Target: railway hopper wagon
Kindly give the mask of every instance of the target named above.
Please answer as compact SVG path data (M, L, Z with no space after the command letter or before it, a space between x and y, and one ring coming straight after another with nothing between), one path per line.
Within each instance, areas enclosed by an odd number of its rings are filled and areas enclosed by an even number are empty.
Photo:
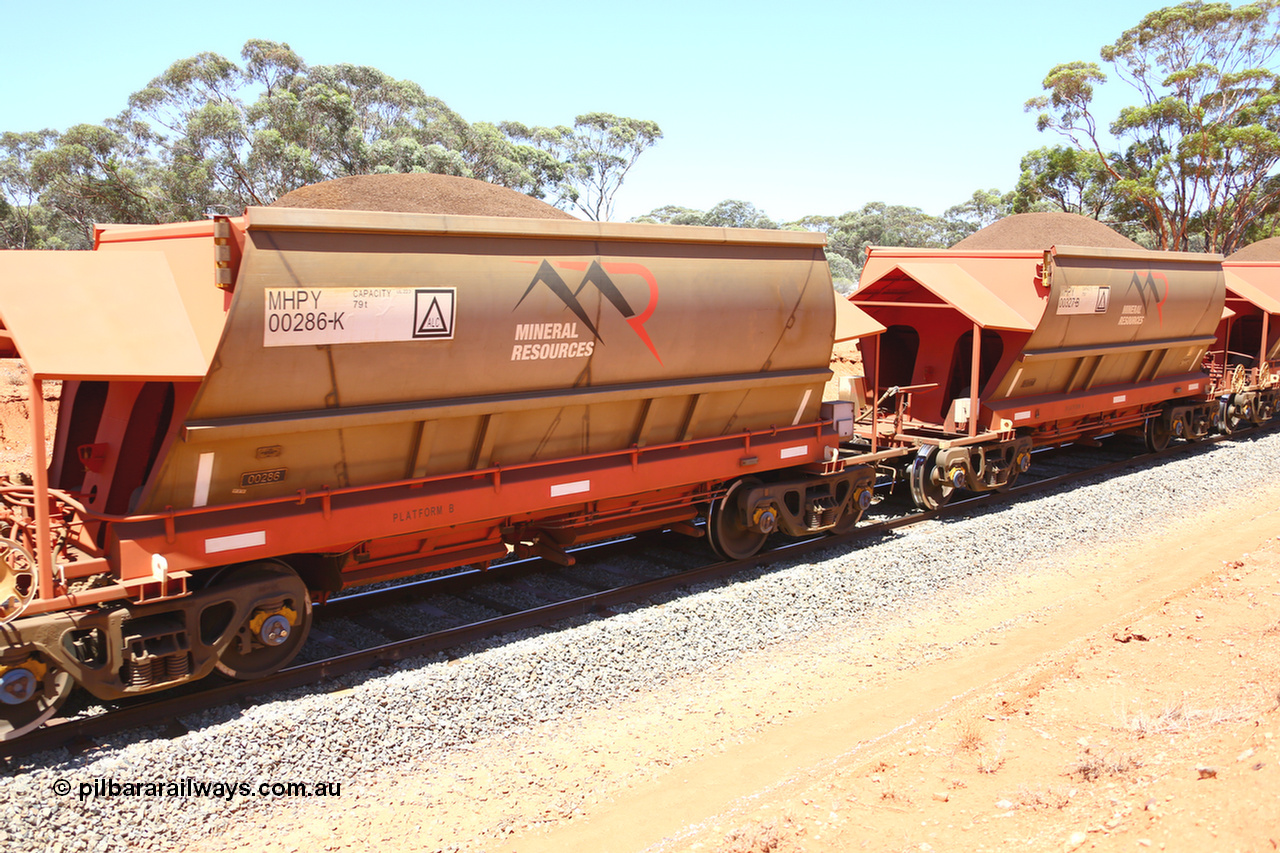
M1229 433L1246 426L1257 425L1273 417L1280 402L1280 373L1275 369L1280 357L1280 264L1273 261L1234 261L1227 259L1223 264L1225 278L1227 311L1218 328L1215 341L1208 358L1208 368L1218 394L1218 421L1223 432Z
M794 534L850 528L870 502L875 470L840 445L853 429L851 404L822 402L838 312L819 234L293 208L249 208L244 216L173 226L100 226L95 252L0 253L0 349L23 360L31 376L33 475L0 484L0 737L14 738L48 720L76 683L105 701L161 689L218 672L245 680L269 674L290 661L306 637L313 604L347 586L520 555L539 555L568 565L573 544L657 527L702 536L728 558L754 553L773 530ZM48 380L63 382L55 438L47 449L40 398ZM850 337L877 333L880 325L850 306L840 306Z
M978 492L1007 488L1029 464L1033 447L1090 440L1103 433L1141 428L1151 449L1162 449L1174 435L1195 439L1213 430L1219 407L1210 375L1202 368L1225 312L1222 256L1063 246L1044 251L980 251L872 248L853 302L887 329L863 349L866 378L856 396L865 409L857 418L857 435L870 449L915 448L909 457L889 463L899 481L906 480L916 505L933 509L945 503L957 488Z

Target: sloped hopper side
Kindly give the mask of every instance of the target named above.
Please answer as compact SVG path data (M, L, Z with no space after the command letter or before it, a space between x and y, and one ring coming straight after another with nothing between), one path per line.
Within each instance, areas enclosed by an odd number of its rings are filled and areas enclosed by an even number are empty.
M185 438L164 461L159 485L145 500L149 507L217 505L295 494L300 489L340 488L568 458L817 421L835 327L834 297L818 234L339 211L250 208L245 250L223 339L186 424Z
M1042 318L1024 348L986 403L993 409L1026 404L1033 399L1104 388L1119 390L1198 374L1222 314L1225 290L1220 256L1061 247L1046 254L1044 267L1048 301Z

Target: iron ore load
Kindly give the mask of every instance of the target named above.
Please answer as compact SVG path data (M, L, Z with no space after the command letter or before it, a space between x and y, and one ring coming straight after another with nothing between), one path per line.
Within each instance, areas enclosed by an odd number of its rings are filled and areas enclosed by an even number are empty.
M943 505L953 492L1004 489L1029 465L1031 449L1130 429L1155 446L1270 417L1275 402L1279 294L1262 273L1241 268L1235 286L1220 257L1051 244L1007 250L874 250L851 301L834 296L820 234L580 222L510 193L500 217L385 203L388 175L303 189L291 202L203 222L150 226L99 226L94 252L0 253L0 355L22 358L30 378L33 472L0 481L0 738L14 739L47 721L77 684L104 701L165 689L212 673L252 680L286 666L306 639L313 607L344 587L525 555L570 565L575 544L657 528L704 538L725 559L749 558L775 533L797 536L852 530L877 493L898 490L926 509ZM824 400L834 342L858 338L866 375ZM54 442L46 448L41 392L46 381L62 381ZM461 179L411 176L437 194L462 193ZM351 186L380 201L354 204Z

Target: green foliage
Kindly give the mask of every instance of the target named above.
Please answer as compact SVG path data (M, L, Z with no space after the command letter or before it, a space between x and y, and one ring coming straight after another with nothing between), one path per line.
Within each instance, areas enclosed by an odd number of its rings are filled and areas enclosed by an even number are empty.
M555 188L559 201L573 206L594 222L612 219L615 197L629 171L642 153L663 137L656 122L617 116L611 113L595 112L577 116L573 128L563 126L530 128L517 123L505 123L501 129L513 139L529 143L531 147L551 156L564 165L551 178L556 181Z
M847 212L838 216L808 216L787 225L821 232L826 235L828 256L840 256L848 262L848 268L841 264L841 270L847 272L847 278L856 279L865 263L867 247L874 245L908 247L924 247L943 248L955 242L954 236L960 229L954 221L929 215L918 208L874 202L865 205L860 210Z
M1154 234L1161 248L1186 249L1201 243L1206 250L1228 252L1250 239L1264 219L1280 210L1280 183L1272 174L1280 163L1280 76L1273 70L1280 39L1276 21L1280 0L1262 0L1235 8L1226 3L1192 1L1151 12L1100 54L1139 95L1139 103L1123 108L1107 128L1122 144L1121 152L1107 152L1093 104L1094 86L1107 82L1106 74L1094 63L1075 62L1053 68L1042 84L1047 94L1027 101L1027 110L1038 111L1037 127L1055 130L1098 159L1082 166L1089 174L1082 183L1077 170L1045 163L1047 185L1073 186L1082 206L1111 205ZM1034 173L1028 181L1028 192L1036 191ZM1115 195L1109 202L1102 197L1104 187ZM1095 166L1100 163L1107 177L1100 177Z
M780 228L818 231L827 237L826 256L836 291L843 293L853 292L865 261L867 247L874 245L915 247L946 247L1007 213L1012 196L990 190L975 192L969 200L951 208L941 217L934 217L917 208L876 203L867 204L861 210L847 212L838 216L813 215L780 225L751 203L739 200L725 200L706 211L675 205L661 207L631 221L646 223L719 227Z
M38 190L41 205L58 213L60 218L75 226L79 234L72 247L88 246L92 239L92 227L95 222L157 222L157 194L153 164L122 124L109 122L105 125L82 124L71 127L33 157L28 179ZM68 233L65 221L58 229L65 237Z
M945 211L942 220L947 231L947 245L953 244L975 232L1007 216L1012 212L1014 193L1003 193L995 189L975 191L970 199Z
M739 200L725 200L712 207L705 215L703 225L715 227L774 229L778 227L775 222L751 203Z
M45 130L26 133L7 132L0 135L0 201L0 248L7 249L42 248L49 244L52 221L49 211L39 204L40 191L31 174L32 162L35 156L44 150L57 135L55 131Z
M825 253L832 278L834 287L837 292L846 295L851 294L856 287L860 273L860 269L846 257L826 248Z
M633 218L633 222L656 224L691 225L703 225L706 212L677 205L666 205L641 216Z
M79 124L66 132L5 133L0 140L0 248L70 248L91 246L94 222L156 222L200 219L212 213L238 214L245 206L266 204L302 185L352 175L395 172L433 172L481 179L539 197L554 193L558 204L575 204L593 218L608 218L625 174L662 134L655 123L600 113L580 115L573 128L528 128L516 123L470 123L412 81L396 79L375 68L345 64L310 66L285 43L250 39L241 52L242 65L209 51L177 61L129 98L124 111L100 125Z
M747 228L776 229L779 225L750 202L729 199L720 202L706 212L670 204L631 220L636 222L730 228Z
M1039 148L1024 156L1020 164L1021 174L1013 195L1012 212L1019 213L1049 210L1077 214L1100 220L1119 199L1113 181L1102 157L1091 151L1061 146Z
M967 201L949 208L941 217L931 216L918 208L875 202L837 216L813 215L779 225L751 203L739 200L724 200L707 212L676 205L666 205L633 220L637 222L701 226L802 229L823 233L827 238L826 254L836 288L843 293L851 292L865 263L867 247L874 245L902 247L941 248L950 246L977 230L1009 214L1015 196L992 189L976 191Z
M779 225L751 203L739 200L724 200L707 212L677 205L666 205L633 220L637 222L722 227L781 228L818 231L827 238L826 255L835 287L842 294L854 290L866 258L867 247L874 245L902 247L941 248L950 246L977 230L1009 214L1015 196L992 189L976 191L967 201L949 208L941 217L932 216L917 208L875 202L837 216L813 215Z

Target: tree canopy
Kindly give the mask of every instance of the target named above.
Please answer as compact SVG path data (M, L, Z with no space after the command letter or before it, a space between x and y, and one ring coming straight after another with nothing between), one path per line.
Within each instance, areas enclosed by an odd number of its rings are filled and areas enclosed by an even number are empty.
M0 248L87 248L95 221L145 223L199 219L213 212L237 214L247 205L261 205L305 184L352 175L393 172L434 172L481 179L604 219L612 215L617 192L639 155L662 137L657 123L600 112L577 116L574 127L528 129L516 123L470 123L413 81L396 79L373 67L345 64L310 66L285 43L253 39L243 46L240 64L208 51L176 62L129 97L122 112L100 124L79 124L65 131L8 132L0 136Z
M942 216L929 215L919 208L875 202L837 216L813 215L789 222L778 223L750 202L731 199L723 201L706 211L675 205L666 205L632 220L636 222L717 227L778 228L816 231L824 234L827 240L826 255L837 290L843 293L852 292L865 262L867 248L872 245L944 248L1010 213L1013 195L993 190L978 190L967 201L949 208Z
M638 159L664 136L656 122L603 112L580 113L571 125L527 125L517 121L469 122L413 81L396 79L374 67L345 64L311 66L283 42L249 40L236 61L208 52L177 61L130 96L120 113L98 124L79 124L64 130L11 131L0 134L0 248L87 248L96 222L156 222L189 220L266 203L305 184L346 176L386 172L432 172L477 178L541 198L597 221L614 217L618 194ZM637 221L718 227L805 228L825 233L833 272L839 280L857 278L868 245L949 246L1011 212L1060 211L1095 217L1147 246L1228 252L1274 231L1280 220L1280 0L1256 0L1245 5L1189 0L1151 13L1100 51L1100 58L1137 96L1115 116L1099 116L1094 94L1109 78L1098 62L1071 62L1054 67L1042 81L1043 94L1026 102L1040 129L1057 131L1072 144L1040 148L1024 155L1015 191L981 190L936 217L911 206L876 201L838 215L816 214L780 224L748 201L728 198L706 211L675 205L658 208Z
M785 225L822 232L826 235L828 259L832 261L832 275L842 293L852 289L866 261L867 249L872 245L929 248L946 248L1010 212L1011 195L1003 195L996 190L978 190L968 200L950 208L941 216L933 216L916 207L875 202L837 216L809 216Z
M1014 194L1012 207L1015 213L1031 212L1038 209L1053 210L1101 219L1110 211L1117 198L1115 186L1103 158L1091 151L1061 146L1035 149L1023 157L1020 166L1021 172Z
M1199 243L1207 251L1229 252L1248 240L1263 218L1280 208L1280 181L1273 173L1280 162L1280 78L1274 70L1280 39L1276 21L1280 0L1263 0L1233 8L1228 3L1192 1L1152 12L1101 51L1101 57L1137 94L1137 103L1124 108L1106 128L1122 147L1113 152L1094 105L1095 87L1108 79L1096 62L1073 62L1055 66L1041 84L1047 94L1028 100L1026 109L1038 111L1037 127L1057 131L1094 158L1075 165L1045 163L1046 191L1057 182L1059 195L1084 174L1084 184L1076 191L1082 205L1099 203L1098 192L1108 181L1098 181L1097 165L1105 172L1116 203L1141 220L1161 248L1186 250Z
M656 122L620 117L610 113L596 112L577 116L573 128L562 126L529 128L517 123L503 123L502 130L511 138L528 142L564 165L558 172L557 192L591 220L602 221L612 219L616 195L629 171L643 152L662 138L662 132Z
M636 222L714 227L755 228L774 229L778 227L777 223L752 203L740 200L728 199L720 202L706 212L674 205L664 206L632 220Z

